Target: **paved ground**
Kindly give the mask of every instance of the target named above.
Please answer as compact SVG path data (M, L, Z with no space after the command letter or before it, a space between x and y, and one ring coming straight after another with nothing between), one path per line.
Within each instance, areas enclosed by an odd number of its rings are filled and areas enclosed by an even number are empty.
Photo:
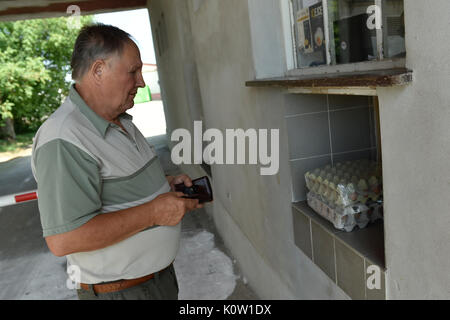
M66 286L66 259L53 256L49 251L42 236L36 200L14 206L0 208L0 299L76 299L76 294L74 290L68 290ZM231 299L242 300L258 298L246 284L246 280L242 278L237 267L217 233L212 220L203 209L185 215L182 226L182 236L180 250L175 262L176 273L179 279L180 292L179 299ZM35 183L32 177L29 162L31 157L23 157L0 163L0 196L14 192L26 191L35 188ZM169 151L165 143L164 137L156 137L151 140L156 146L166 172L171 173L177 173L179 169L171 164Z
M5 162L15 158L30 156L32 150L31 145L27 148L18 150L14 152L6 152L0 153L0 162Z

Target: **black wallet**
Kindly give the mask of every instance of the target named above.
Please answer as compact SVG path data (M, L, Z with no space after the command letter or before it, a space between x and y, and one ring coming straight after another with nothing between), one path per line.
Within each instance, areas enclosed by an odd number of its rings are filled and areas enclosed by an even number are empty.
M199 199L199 203L209 202L213 201L213 194L210 182L207 176L206 176L192 180L192 186L190 187L185 186L184 183L178 184L175 185L175 191L184 193L185 194L184 198Z

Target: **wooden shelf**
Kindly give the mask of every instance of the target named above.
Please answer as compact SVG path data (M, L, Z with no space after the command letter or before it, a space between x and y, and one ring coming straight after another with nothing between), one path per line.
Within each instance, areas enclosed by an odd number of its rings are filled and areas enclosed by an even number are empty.
M403 86L411 83L413 78L412 71L404 68L391 69L371 71L344 73L332 73L298 76L294 77L290 76L288 77L268 78L248 81L244 84L248 87L279 87L286 88L291 93L339 94L376 95L376 87L384 87Z

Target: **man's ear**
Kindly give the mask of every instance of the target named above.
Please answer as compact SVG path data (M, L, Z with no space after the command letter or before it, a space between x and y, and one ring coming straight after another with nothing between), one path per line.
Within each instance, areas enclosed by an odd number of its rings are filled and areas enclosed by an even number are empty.
M95 60L90 69L91 76L92 76L95 82L99 83L102 81L106 66L105 62L106 61L98 59L100 60Z

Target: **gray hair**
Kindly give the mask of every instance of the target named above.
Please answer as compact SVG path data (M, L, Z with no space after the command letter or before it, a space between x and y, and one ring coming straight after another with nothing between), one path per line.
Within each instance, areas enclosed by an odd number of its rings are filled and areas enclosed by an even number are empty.
M121 54L125 45L131 41L133 41L131 35L124 31L114 26L99 23L85 26L81 29L76 40L71 60L72 74L72 79L79 81L91 66L96 59L104 59L114 54Z

